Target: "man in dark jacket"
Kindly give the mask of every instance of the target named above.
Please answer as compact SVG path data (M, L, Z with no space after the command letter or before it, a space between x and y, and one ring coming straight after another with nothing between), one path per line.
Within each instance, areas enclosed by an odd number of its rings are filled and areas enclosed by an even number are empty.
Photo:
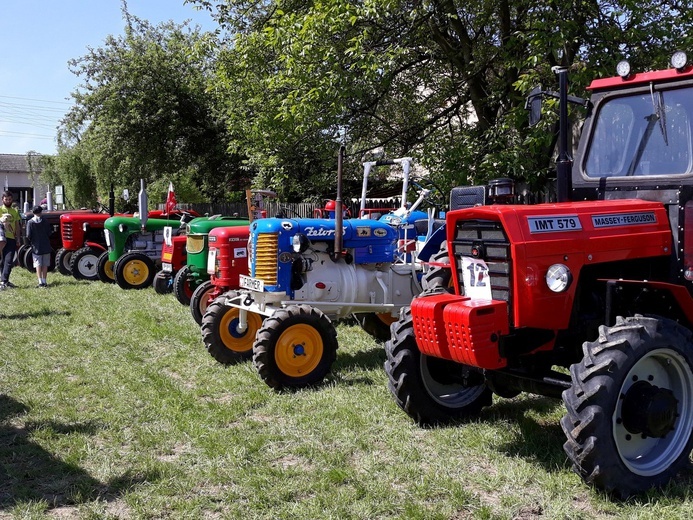
M34 206L33 211L34 217L27 222L26 233L27 238L32 248L33 264L36 270L38 281L38 287L43 288L47 288L47 273L50 263L50 258L51 250L50 239L51 227L49 222L41 218L42 210L42 206Z

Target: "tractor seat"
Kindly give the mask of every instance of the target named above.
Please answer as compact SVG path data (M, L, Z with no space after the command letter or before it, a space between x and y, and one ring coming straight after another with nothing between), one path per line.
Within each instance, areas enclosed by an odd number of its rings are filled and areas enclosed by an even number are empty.
M479 205L484 205L486 202L486 185L480 185L478 186L465 186L455 187L451 190L449 207L451 211L453 210L469 208Z

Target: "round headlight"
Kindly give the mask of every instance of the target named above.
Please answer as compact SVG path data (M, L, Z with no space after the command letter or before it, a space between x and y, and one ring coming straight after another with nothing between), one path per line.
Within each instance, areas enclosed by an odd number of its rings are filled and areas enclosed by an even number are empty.
M616 67L616 71L619 76L623 78L625 78L629 76L631 71L631 67L628 61L624 60L623 60L618 63Z
M681 51L676 51L671 58L671 64L675 69L680 70L686 66L687 62L687 56L685 52Z
M307 250L310 245L310 241L306 235L302 233L298 233L292 237L292 245L294 253L302 253Z
M572 275L568 267L562 264L555 264L550 266L546 274L545 278L548 288L552 291L557 293L565 291L570 285L572 281Z

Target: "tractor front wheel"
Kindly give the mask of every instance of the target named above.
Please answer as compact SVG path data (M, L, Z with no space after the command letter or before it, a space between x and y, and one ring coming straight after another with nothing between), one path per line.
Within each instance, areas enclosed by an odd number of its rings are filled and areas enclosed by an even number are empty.
M109 252L105 250L99 257L97 263L97 273L98 279L104 283L115 283L115 277L113 269L114 263L109 258Z
M693 447L693 344L691 331L672 321L636 315L629 318L618 318L614 327L601 326L597 341L583 343L583 361L570 367L572 385L562 396L568 413L560 421L567 438L564 448L576 472L589 484L623 498L663 485L689 464L689 456Z
M143 289L151 285L155 274L155 270L154 263L151 258L141 253L135 252L128 252L119 258L115 263L114 268L114 272L116 283L123 289Z
M64 248L60 248L56 253L55 262L59 273L65 276L71 276L72 272L70 266L70 259L73 254L73 250L67 250Z
M385 344L386 359L384 367L389 380L388 387L398 405L421 426L447 423L476 416L484 407L492 404L492 392L487 386L481 374L462 364L421 354L416 343L413 328L413 322L410 308L406 308L401 319L392 326L392 339Z
M277 390L288 388L299 388L319 384L329 372L335 359L338 346L336 331L328 317L319 310L307 305L293 305L277 311L270 317L266 318L257 334L253 349L253 362L261 378L271 387Z
M155 276L153 282L154 289L157 294L167 294L172 292L172 278L170 273L162 271L159 271Z
M239 317L239 309L224 304L225 297L221 296L210 303L202 319L201 330L203 341L207 350L213 358L222 364L230 364L248 360L252 357L253 345L257 330L261 327L263 319L261 315L254 313L247 313L247 328L243 331L238 331Z
M31 246L25 245L20 246L16 253L16 259L18 267L27 268L25 261L26 251L31 250ZM33 270L33 263L31 267Z
M203 316L205 313L209 304L209 298L216 288L209 279L197 286L190 299L190 308L193 318L198 325L201 325Z
M173 291L176 298L182 305L190 305L191 299L195 288L192 284L192 279L190 276L190 268L186 265L181 268L176 274L173 280Z
M85 246L74 253L71 258L70 263L71 271L75 279L94 280L98 280L98 275L97 266L100 252L89 246Z

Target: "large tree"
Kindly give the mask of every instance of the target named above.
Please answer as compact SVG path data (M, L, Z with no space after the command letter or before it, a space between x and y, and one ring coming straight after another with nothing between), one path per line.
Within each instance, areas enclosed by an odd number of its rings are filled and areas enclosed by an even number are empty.
M87 166L98 192L103 196L113 184L118 192L124 187L136 194L142 178L156 195L165 193L169 181L173 181L180 201L223 200L228 190L239 190L248 186L247 174L242 170L240 155L229 152L230 128L215 107L219 101L207 88L214 57L213 35L171 22L154 26L129 14L124 2L125 35L109 36L102 47L89 49L88 54L70 62L70 68L83 82L73 94L75 105L63 119L59 133L60 155L77 156L80 163Z
M251 163L286 192L291 188L282 179L311 178L314 190L326 189L324 172L333 170L333 155L339 141L347 144L352 162L358 162L366 151L382 148L388 156L414 154L448 187L455 183L482 182L489 178L506 176L541 186L552 173L550 166L555 130L550 118L543 128L529 130L522 104L532 84L555 85L553 66L570 67L573 92L581 96L590 78L613 73L615 63L625 55L639 68L661 66L674 49L692 43L687 30L693 13L675 1L593 0L575 1L477 0L189 0L212 11L227 35L218 73L218 89L225 93L231 127L244 129L233 137L237 147L249 152Z

